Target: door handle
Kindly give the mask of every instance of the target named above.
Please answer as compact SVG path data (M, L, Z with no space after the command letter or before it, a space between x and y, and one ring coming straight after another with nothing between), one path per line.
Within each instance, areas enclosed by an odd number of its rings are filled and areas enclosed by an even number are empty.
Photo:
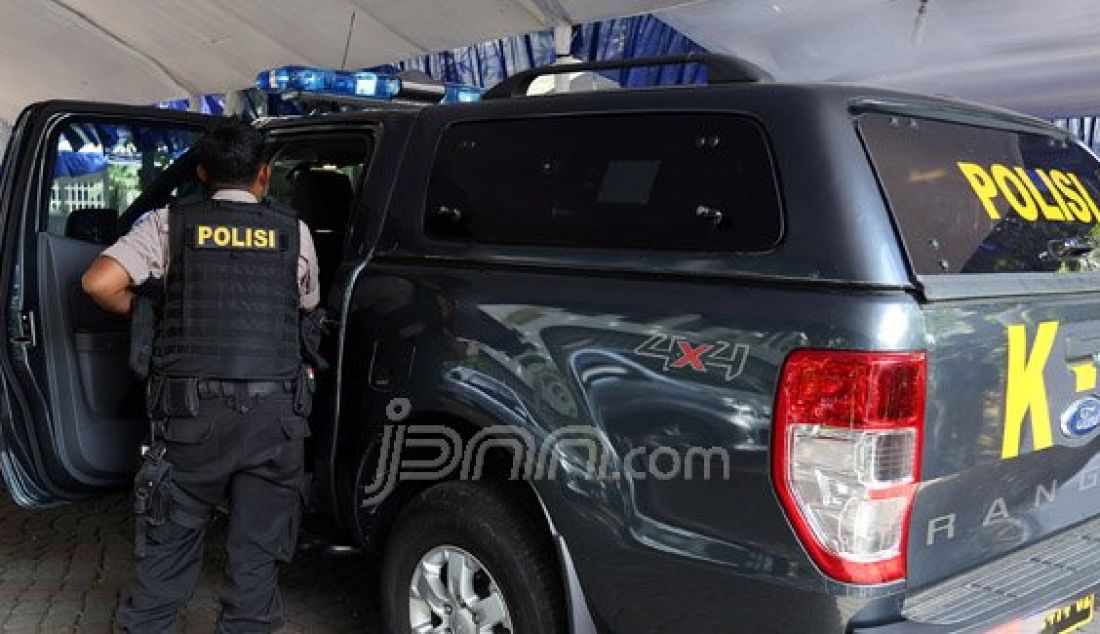
M458 207L449 207L445 205L441 205L433 211L435 217L445 218L453 222L457 222L463 218L463 213Z
M11 330L9 338L12 343L33 346L37 345L37 335L34 311L18 311L18 313Z
M719 226L723 223L724 215L721 210L703 205L698 205L695 213L697 217L710 222L716 226Z

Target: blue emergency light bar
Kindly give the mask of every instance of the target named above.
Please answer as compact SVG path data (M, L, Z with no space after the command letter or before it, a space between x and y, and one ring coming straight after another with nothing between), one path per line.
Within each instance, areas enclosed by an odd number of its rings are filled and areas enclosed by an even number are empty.
M391 74L368 71L348 71L292 66L286 66L262 72L257 75L256 84L259 89L271 94L298 92L346 98L358 98L390 101L401 97L405 85L401 78ZM479 101L485 90L477 87L455 84L446 84L438 86L441 96L438 103L467 103ZM424 93L409 84L409 92Z
M471 103L480 101L485 89L473 86L452 84L447 84L445 96L441 103Z

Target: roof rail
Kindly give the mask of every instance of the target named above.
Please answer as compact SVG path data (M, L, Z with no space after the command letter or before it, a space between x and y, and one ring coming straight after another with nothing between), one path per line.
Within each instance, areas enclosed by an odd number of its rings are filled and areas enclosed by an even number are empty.
M547 66L523 71L507 78L491 88L482 96L483 100L511 98L525 96L534 80L541 76L590 71L612 70L641 67L689 64L699 64L708 68L708 85L747 82L772 81L773 77L768 72L746 60L731 56L708 53L689 53L684 55L613 60Z

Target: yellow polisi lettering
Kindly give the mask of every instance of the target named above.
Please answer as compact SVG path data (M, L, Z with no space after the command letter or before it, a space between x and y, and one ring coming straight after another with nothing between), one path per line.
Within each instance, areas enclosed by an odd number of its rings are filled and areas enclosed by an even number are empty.
M195 246L199 248L218 248L237 249L270 250L278 248L277 233L275 229L249 227L200 225L195 228Z
M1042 214L1045 219L1055 221L1061 221L1066 219L1063 215L1061 210L1058 206L1049 204L1035 185L1035 183L1025 169L1021 167L1016 167L1015 171L1017 175L1024 184L1031 196L1037 203Z
M992 164L991 173L996 184L1002 195L1009 203L1016 213L1026 220L1037 221L1039 212L1036 203L1029 194L1026 186L1012 170L1002 164Z
M979 165L967 162L958 162L957 166L963 174L977 195L989 217L994 220L1000 220L1001 216L993 201L999 194L997 186L987 172Z
M1049 176L1055 187L1062 197L1064 202L1064 206L1069 213L1067 217L1071 214L1076 220L1086 223L1092 222L1093 218L1090 209L1072 181L1067 174L1058 170L1049 170Z
M1019 455L1024 419L1030 414L1031 432L1034 452L1046 449L1053 445L1044 373L1045 367L1054 342L1058 327L1058 321L1048 321L1039 323L1033 344L1029 350L1027 343L1027 331L1025 325L1011 325L1007 327L1008 359L1005 406L1004 432L1001 455L1002 459L1014 458Z
M1093 196L1077 175L1071 172L1052 169L1028 168L994 163L984 167L976 163L959 161L956 165L975 194L991 220L1001 220L1003 204L998 208L998 199L1003 199L1014 212L1027 221L1044 221L1100 223L1100 208Z
M1034 172L1039 179L1050 194L1061 213L1064 220L1071 221L1075 218L1071 213L1061 192L1054 184L1049 176L1042 169L1035 169Z
M1089 208L1093 216L1093 220L1100 223L1100 209L1098 209L1097 204L1089 192L1085 187L1076 174L1071 172L1067 175L1073 182L1081 196Z
M251 242L251 229L244 229L237 227L233 227L231 230L231 245L238 248L250 246ZM244 236L240 235L244 232Z

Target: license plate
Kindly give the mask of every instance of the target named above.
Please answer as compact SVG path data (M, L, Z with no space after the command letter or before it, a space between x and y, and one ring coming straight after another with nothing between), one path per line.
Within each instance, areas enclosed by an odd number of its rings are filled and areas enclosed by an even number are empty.
M1066 634L1077 631L1094 621L1095 615L1095 593L1090 593L1046 613L1040 622L1040 634Z

